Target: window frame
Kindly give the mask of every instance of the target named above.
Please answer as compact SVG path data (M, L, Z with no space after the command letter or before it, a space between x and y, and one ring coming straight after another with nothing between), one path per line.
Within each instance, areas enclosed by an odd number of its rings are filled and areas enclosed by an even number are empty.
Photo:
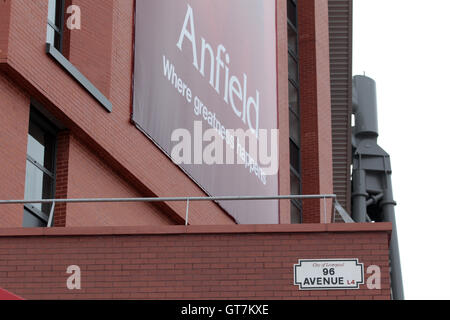
M32 124L36 126L43 131L43 132L52 136L51 150L47 151L52 153L51 156L52 165L51 165L53 172L46 168L30 155L28 153L28 143L27 146L27 155L26 162L28 162L42 172L43 174L51 179L50 192L51 198L55 198L56 188L56 173L57 151L57 140L58 128L55 126L31 105L30 112L28 136L30 134L30 128ZM40 210L32 204L24 204L24 222L25 220L25 214L29 214L41 221L47 227L51 213L44 210ZM25 189L27 186L27 176L25 179ZM41 199L44 197L41 194ZM40 200L38 199L30 199L33 200Z
M288 17L292 16L292 12L287 12L287 29L288 35L290 31L294 32L297 37L295 45L295 53L291 48L290 43L288 43L288 58L291 58L295 63L297 67L296 73L296 79L291 79L291 73L288 71L288 81L290 85L292 85L296 92L298 108L296 110L291 107L290 98L289 101L289 111L290 122L292 117L291 113L295 116L295 120L300 121L300 114L296 111L300 111L300 78L299 80L300 74L299 56L298 25L298 19L297 12L295 12L295 21L291 21ZM301 174L290 162L290 178L293 178L299 183L300 193L302 188ZM300 224L303 222L302 205L302 201L299 199L292 199L291 203L298 211ZM301 154L301 146L299 145L300 141L297 143L291 131L289 133L289 143L294 145L299 151ZM297 10L297 0L287 0L287 11L289 8ZM298 162L296 165L301 171L301 157L299 153L298 158ZM291 221L293 221L293 217L291 215ZM291 163L292 155L290 157L290 161ZM290 152L292 151L290 146Z
M49 18L47 15L47 31L48 33L48 28L52 28L54 32L53 47L62 53L63 45L64 22L65 20L65 0L55 0L55 24ZM48 5L51 0L48 0ZM57 37L58 34L58 38Z

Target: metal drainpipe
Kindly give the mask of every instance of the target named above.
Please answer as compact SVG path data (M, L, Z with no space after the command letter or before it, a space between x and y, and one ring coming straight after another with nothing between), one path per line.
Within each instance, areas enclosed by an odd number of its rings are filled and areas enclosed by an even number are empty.
M393 198L391 174L386 173L386 187L384 190L384 195L381 205L382 209L383 221L390 222L392 223L392 232L390 242L390 250L391 272L391 278L392 284L391 284L393 299L396 300L404 300L404 295L402 275L399 250L397 230L394 207L395 207L396 203Z
M364 170L358 169L353 170L353 191L352 195L353 199L352 207L352 217L355 222L362 223L366 221L367 210L366 203L368 195L366 191L365 173Z

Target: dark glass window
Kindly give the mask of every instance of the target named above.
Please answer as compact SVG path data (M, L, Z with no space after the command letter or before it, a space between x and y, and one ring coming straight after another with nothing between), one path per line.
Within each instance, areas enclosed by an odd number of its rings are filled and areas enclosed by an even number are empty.
M62 51L63 30L64 24L64 0L48 0L48 10L47 33L47 43L49 43L59 51Z
M300 144L300 121L296 114L290 110L289 123L290 121L290 136L294 144L298 147Z
M295 82L299 81L298 80L298 65L296 60L290 53L289 55L288 61L289 65L288 71L289 77L289 79Z
M298 88L295 87L291 81L289 81L289 107L292 112L294 112L297 117L301 116L300 115L299 95Z
M30 116L28 139L25 187L25 199L29 200L50 199L54 198L55 172L56 136L56 129L42 116L36 111L32 109ZM24 210L24 216L23 227L40 227L47 226L51 209L51 204L26 204Z
M296 201L292 201L291 204L291 223L294 224L298 224L302 223L301 206Z
M293 194L300 194L300 182L296 175L292 174L291 174L290 178L290 182L291 192Z
M290 23L295 27L297 27L297 5L295 0L287 0L287 11L288 23Z
M291 140L290 141L290 159L291 169L295 170L298 174L300 171L300 151L299 147Z
M297 49L298 51L297 44L298 46L297 37L297 33L293 26L292 25L288 23L288 48L292 53L297 54Z
M296 195L301 194L301 180L300 141L301 137L300 130L300 117L299 64L298 36L297 11L297 1L293 0L287 0L287 15L288 21L287 25L288 37L288 66L289 88L289 120L290 142L290 184L291 194ZM302 223L302 202L296 199L291 201L291 223Z

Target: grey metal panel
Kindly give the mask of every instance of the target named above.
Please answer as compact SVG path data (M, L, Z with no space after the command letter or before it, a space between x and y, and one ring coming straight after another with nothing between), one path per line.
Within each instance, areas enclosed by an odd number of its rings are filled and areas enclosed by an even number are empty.
M328 0L329 12L330 65L331 94L332 128L333 168L334 191L337 195L339 202L347 212L351 212L351 187L350 176L351 154L351 121L352 99L352 9L353 5L352 0Z

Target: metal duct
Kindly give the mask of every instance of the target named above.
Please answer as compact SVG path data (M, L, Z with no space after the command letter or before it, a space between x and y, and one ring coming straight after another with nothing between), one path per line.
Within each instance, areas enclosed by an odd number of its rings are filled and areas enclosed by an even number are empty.
M389 154L377 145L378 131L376 89L375 80L365 76L354 76L353 81L353 112L355 116L355 125L352 136L353 154L352 191L352 216L355 222L365 222L368 215L372 221L392 222L392 232L390 244L391 284L393 299L404 300L403 285L394 208L396 204L394 200L391 177L392 172Z

